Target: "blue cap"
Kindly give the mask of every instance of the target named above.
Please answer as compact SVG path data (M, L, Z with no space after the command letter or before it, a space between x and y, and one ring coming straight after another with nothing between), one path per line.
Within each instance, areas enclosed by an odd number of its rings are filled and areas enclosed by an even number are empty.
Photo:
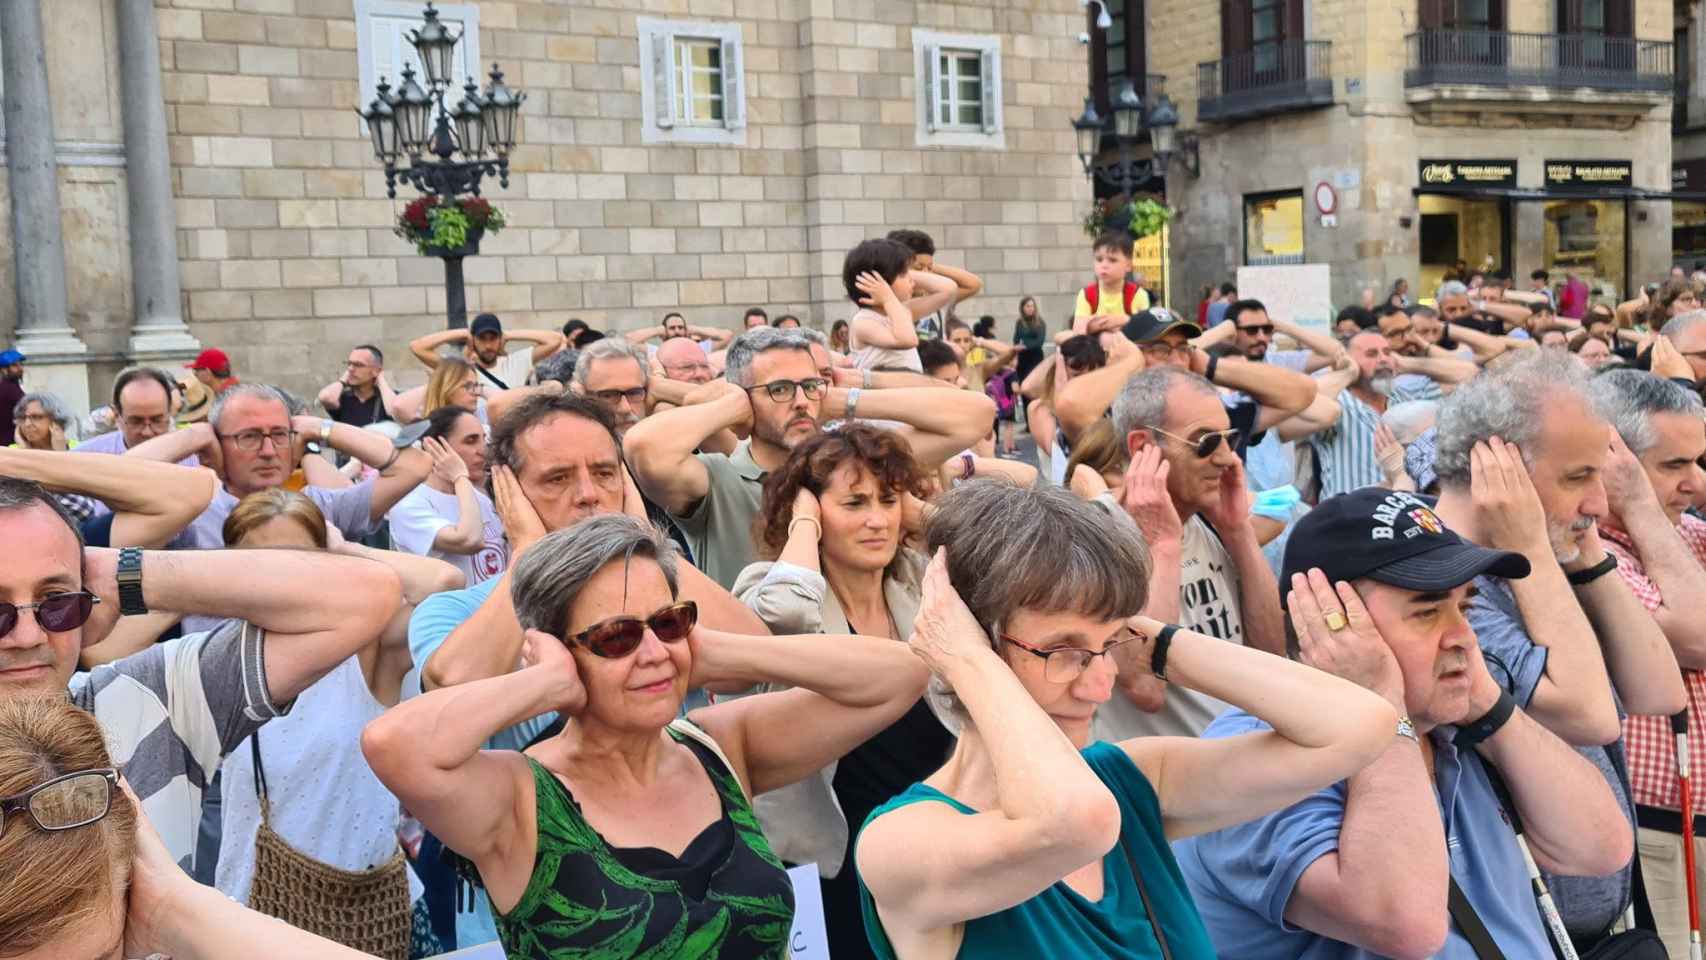
M6 367L24 363L26 359L22 353L15 349L9 349L0 353L0 367Z

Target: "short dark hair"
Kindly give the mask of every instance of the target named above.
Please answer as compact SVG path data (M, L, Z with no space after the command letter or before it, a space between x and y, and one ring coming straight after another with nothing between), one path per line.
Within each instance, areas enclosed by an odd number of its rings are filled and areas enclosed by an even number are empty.
M121 394L126 387L137 380L150 379L157 383L166 394L169 408L176 391L175 382L163 371L154 367L139 366L125 369L118 376L112 389L111 405L115 413L122 413Z
M1118 253L1129 259L1132 255L1134 241L1131 234L1122 230L1109 230L1103 232L1096 237L1092 246L1092 252L1099 252L1105 250Z
M1530 278L1536 280L1549 280L1549 273L1546 269L1536 269L1531 271Z
M844 261L843 273L844 289L850 301L858 305L864 296L855 283L861 273L871 272L878 274L882 279L891 284L910 268L913 252L902 243L888 239L868 239L858 244L848 252Z
M955 317L947 319L943 329L944 333L948 333L958 329L965 329L970 331L971 327L963 321Z
M743 315L743 321L754 316L758 316L768 322L768 315L766 310L761 307L753 306L747 309Z
M80 525L52 493L36 482L0 475L0 513L32 507L38 504L45 506L64 522L76 540L80 554L86 545Z
M932 339L920 341L916 349L922 369L927 374L932 371L948 365L960 366L960 357L951 345L941 340Z
M428 438L442 440L449 436L455 424L464 415L475 415L474 412L464 407L453 405L445 405L434 410L427 418L429 425L427 430L423 435L423 440Z
M1530 310L1530 316L1536 316L1544 313L1546 314L1555 313L1555 309L1549 301L1540 301L1531 305Z
M1099 369L1107 364L1107 354L1096 336L1084 334L1071 337L1060 344L1059 351L1068 366L1082 366L1091 369Z
M1261 301L1251 298L1234 301L1226 309L1224 315L1225 320L1232 323L1236 326L1239 317L1246 312L1260 311L1265 313L1267 309Z
M1389 302L1379 305L1374 309L1373 314L1377 326L1379 321L1395 315L1402 315L1408 318L1408 314L1405 308Z
M797 325L801 322L797 316L790 313L784 313L776 317L771 325L779 327L786 321L793 320Z
M663 323L667 325L667 321L672 317L682 319L685 324L685 317L678 311L669 311L664 314L662 318Z
M355 349L364 350L371 354L379 366L383 366L384 360L384 355L380 348L376 345L363 343L356 346Z
M604 428L615 445L620 459L622 447L616 433L614 421L604 407L591 398L576 393L565 393L558 396L536 393L514 404L492 428L488 459L492 465L504 465L519 473L522 462L516 443L521 434L557 414L576 416L593 422Z
M934 256L936 248L932 237L926 232L914 229L897 229L887 234L886 239L900 244L908 249L912 255L927 255Z
M1351 320L1357 324L1360 329L1366 330L1377 326L1374 314L1358 305L1350 305L1341 309L1335 317L1334 325L1345 320Z
M1228 282L1224 282L1218 287L1220 295L1233 295L1237 293L1237 289L1234 283Z

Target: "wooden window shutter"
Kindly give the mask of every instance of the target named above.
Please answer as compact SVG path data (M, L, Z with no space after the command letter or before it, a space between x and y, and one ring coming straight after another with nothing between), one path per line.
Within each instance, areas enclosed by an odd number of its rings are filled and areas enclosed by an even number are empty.
M1252 42L1251 31L1251 12L1249 0L1222 0L1222 58L1250 51Z
M941 47L935 44L930 44L925 47L926 67L926 80L928 87L923 100L927 110L926 129L932 133L940 127L941 93Z
M1608 36L1625 37L1633 37L1633 14L1631 0L1605 0L1605 32Z
M672 32L661 31L653 34L652 54L654 77L654 90L656 125L664 130L673 128L678 113L677 98L677 85L675 73L675 36Z
M746 126L745 96L742 88L743 78L743 68L740 42L734 39L726 39L721 42L720 60L722 72L723 120L725 129L740 129Z
M996 113L999 101L1000 81L998 66L999 53L995 50L986 50L979 56L981 75L980 91L981 95L981 125L984 133L994 133L997 128L997 118Z

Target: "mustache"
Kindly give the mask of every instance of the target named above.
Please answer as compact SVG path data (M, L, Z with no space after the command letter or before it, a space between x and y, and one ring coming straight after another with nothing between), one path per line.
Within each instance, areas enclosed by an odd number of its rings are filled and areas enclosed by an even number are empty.
M1437 671L1436 676L1454 672L1467 670L1468 658L1466 654L1460 653L1454 653L1449 659L1445 661Z
M1593 528L1597 521L1591 517L1581 517L1571 523L1570 528L1571 532L1583 532Z
M50 650L42 654L24 655L20 653L8 656L0 652L0 671L7 671L34 668L40 666L52 667L54 665Z

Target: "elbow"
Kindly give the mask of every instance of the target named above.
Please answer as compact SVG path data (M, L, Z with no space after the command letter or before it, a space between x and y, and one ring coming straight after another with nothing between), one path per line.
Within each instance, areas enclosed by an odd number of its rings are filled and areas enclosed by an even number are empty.
M363 561L359 576L344 580L345 594L349 599L354 613L344 621L364 644L380 633L403 603L403 592L400 577L389 568L376 562Z
M1064 859L1080 864L1092 862L1106 855L1120 841L1121 813L1118 802L1110 791L1098 781L1094 789L1078 790L1075 795L1058 805L1041 828L1043 845L1060 851Z
M375 775L389 787L395 782L393 776L399 761L406 756L411 748L409 735L404 724L397 722L394 713L386 713L371 721L362 731L360 741L362 753Z
M1398 960L1429 960L1442 950L1449 934L1449 915L1442 905L1436 907L1415 903L1393 904L1394 908L1383 917L1367 942L1359 945L1376 954Z

